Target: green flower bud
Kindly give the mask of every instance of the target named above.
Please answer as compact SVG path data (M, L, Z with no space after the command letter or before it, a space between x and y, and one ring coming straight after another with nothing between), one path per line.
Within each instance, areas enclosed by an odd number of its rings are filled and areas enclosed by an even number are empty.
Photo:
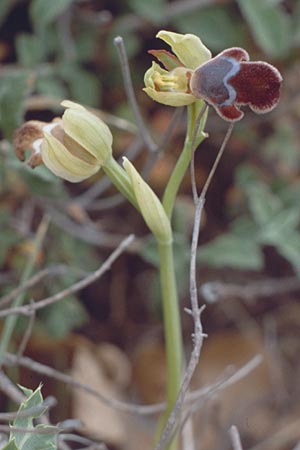
M28 161L30 167L35 167L43 162L48 169L58 176L71 182L79 182L95 174L99 169L110 161L112 157L112 136L110 131L106 124L100 119L88 111L81 105L69 101L65 101L61 104L67 108L63 115L62 119L55 119L49 125L43 122L33 121L26 122L21 128L16 131L14 141L17 155L21 160L25 160L25 150L30 149L32 154Z
M135 197L142 215L147 225L157 240L161 243L169 244L172 240L172 234L170 222L160 201L156 195L147 183L143 179L129 160L124 157L123 160L123 166L129 176Z

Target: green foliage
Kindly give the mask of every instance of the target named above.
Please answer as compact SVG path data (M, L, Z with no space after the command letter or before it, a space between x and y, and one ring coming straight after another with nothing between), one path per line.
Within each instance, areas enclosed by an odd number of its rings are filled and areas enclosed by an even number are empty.
M0 211L0 232L1 236L0 255L0 268L4 264L8 252L11 247L19 241L19 238L12 228L11 229L10 223L11 215L9 209L2 207Z
M128 0L129 7L137 14L158 25L163 19L163 12L166 0L153 0L150 2L147 0Z
M25 417L17 417L12 424L13 427L23 428L26 430L21 432L12 430L9 437L9 443L2 450L57 450L57 433L54 427L40 424L35 426L34 424L34 420L41 416L46 411L39 408L37 412ZM21 388L26 396L26 400L20 405L19 412L24 412L31 408L42 406L43 400L41 392L41 385L34 391L21 387ZM34 433L30 432L34 429L37 430L50 431L42 434Z
M32 0L30 4L30 15L33 23L37 29L47 25L52 22L68 8L72 4L73 0Z
M291 19L280 5L276 5L272 2L257 0L237 0L240 7L241 11L249 25L252 32L253 37L256 42L262 49L265 53L274 58L283 58L287 56L287 52L292 42L292 23Z
M191 13L182 15L178 17L173 22L181 33L193 33L199 36L203 41L205 45L214 51L220 51L227 47L235 46L237 45L243 46L245 42L245 33L243 28L233 15L231 11L227 7L217 6L211 6L213 7L202 8Z
M11 0L1 0L0 5L0 27L4 21L6 17L13 5Z
M257 171L252 166L244 165L237 170L236 177L236 185L242 191L245 207L242 215L232 221L229 232L213 240L199 249L199 260L215 267L226 266L235 268L259 270L263 268L264 263L262 249L265 245L271 245L285 258L290 262L296 272L299 272L300 262L299 252L300 232L300 211L299 206L300 184L292 185L283 180L279 183L275 180L269 185L262 181Z
M14 131L21 123L23 119L24 106L23 102L28 89L29 74L27 70L21 70L8 73L4 73L0 78L0 127L6 139L11 139Z
M36 35L27 33L21 33L17 35L15 43L17 55L17 59L22 66L27 68L31 68L42 61L44 56L44 49L41 40Z
M258 270L263 268L263 256L258 242L249 235L240 236L233 233L229 233L218 237L209 243L200 247L197 257L198 261L214 267L221 267L226 266L241 270Z

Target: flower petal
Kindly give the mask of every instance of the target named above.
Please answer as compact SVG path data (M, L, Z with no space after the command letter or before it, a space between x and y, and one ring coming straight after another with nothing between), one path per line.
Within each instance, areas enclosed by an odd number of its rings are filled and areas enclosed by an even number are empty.
M160 201L156 195L147 183L143 179L130 161L124 157L123 160L123 165L131 181L132 188L142 215L147 225L155 237L162 243L170 243L172 239L172 234L170 222Z
M41 145L42 160L48 169L58 176L71 182L79 182L89 177L94 174L100 169L101 165L92 165L85 162L71 154L61 142L49 133L44 133L44 139Z
M184 35L172 32L161 30L156 36L164 41L169 44L172 49L174 53L185 67L192 69L196 68L211 58L211 53L209 49L204 45L198 36L191 34L184 34Z
M175 107L185 106L191 104L196 100L194 96L190 94L183 93L165 92L156 91L155 89L148 87L147 88L143 88L143 92L144 90L150 98L151 97L154 100L162 104L170 106Z
M85 109L80 105L75 104L75 107L73 107L73 102L62 102L66 105L72 104L72 106L65 111L63 115L63 126L65 131L72 139L76 141L96 158L101 165L105 164L112 156L112 135L107 125L99 118Z

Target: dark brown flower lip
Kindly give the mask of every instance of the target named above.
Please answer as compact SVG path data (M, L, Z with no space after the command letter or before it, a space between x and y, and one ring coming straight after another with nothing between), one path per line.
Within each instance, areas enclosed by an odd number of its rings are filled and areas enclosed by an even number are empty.
M247 105L256 113L265 113L270 111L276 107L279 101L282 76L276 68L267 62L261 61L249 61L249 54L243 49L238 47L234 47L225 50L212 59L198 67L193 73L191 77L190 84L191 91L195 97L203 99L210 105L214 107L217 112L223 119L231 122L240 120L244 115L239 106Z

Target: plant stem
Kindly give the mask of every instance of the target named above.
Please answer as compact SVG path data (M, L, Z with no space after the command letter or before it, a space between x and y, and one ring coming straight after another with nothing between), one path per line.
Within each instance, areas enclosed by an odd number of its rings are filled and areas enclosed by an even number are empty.
M198 105L196 102L187 107L187 131L183 149L169 180L165 190L162 202L166 212L167 216L171 219L177 194L192 158L193 146L195 142L194 134L195 132L195 127L197 120L197 115L199 110L199 106L202 108L202 104ZM201 138L201 136L206 120L206 114L201 121L200 128L197 133L196 145L199 145L205 137L204 133Z
M180 387L182 378L183 358L183 349L182 334L180 318L178 298L174 266L173 248L171 244L166 244L158 243L158 247L160 260L160 272L163 313L165 341L167 365L167 407L165 412L159 425L160 429L164 427L166 421L174 406ZM177 448L176 440L174 443L172 448Z
M128 176L125 170L120 166L116 160L112 157L102 168L105 173L116 187L133 206L139 211L139 207L136 200L132 190L130 181Z
M32 251L26 264L21 278L20 284L21 284L27 281L31 275L34 269L38 254L41 248L49 223L49 219L46 215L42 220L37 231L36 237L34 242ZM6 317L4 324L2 333L0 341L0 368L3 362L4 354L6 352L18 318L17 314ZM12 307L17 307L22 305L25 299L26 291L24 291L18 296L12 304Z

